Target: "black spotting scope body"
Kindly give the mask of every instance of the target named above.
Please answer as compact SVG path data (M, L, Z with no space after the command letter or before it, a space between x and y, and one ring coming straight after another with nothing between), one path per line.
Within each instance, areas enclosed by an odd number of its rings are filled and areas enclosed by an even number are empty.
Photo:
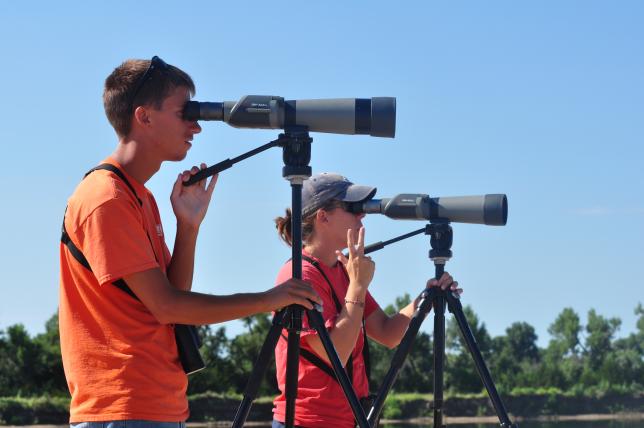
M319 132L345 134L363 134L380 137L395 137L396 99L392 97L376 97L369 99L348 98L334 99L287 100L279 96L245 95L238 101L210 102L189 101L184 110L184 119L189 120L202 120L223 121L234 127L243 128L278 129L286 129L297 126L306 126L310 132Z
M360 203L350 204L351 212L371 214L372 213L383 214L393 219L422 220L428 220L433 223L448 222L481 224L502 226L506 224L508 212L507 196L503 194L491 194L472 196L446 197L431 197L426 194L399 194L392 198L374 199Z

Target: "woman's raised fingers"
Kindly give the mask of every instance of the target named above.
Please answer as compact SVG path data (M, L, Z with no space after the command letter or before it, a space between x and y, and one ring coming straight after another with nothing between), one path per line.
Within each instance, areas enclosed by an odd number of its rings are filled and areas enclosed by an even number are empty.
M352 229L348 229L347 232L347 246L350 258L355 257L356 255L355 239L354 232Z
M365 227L360 227L358 235L357 252L360 256L364 255L364 247Z

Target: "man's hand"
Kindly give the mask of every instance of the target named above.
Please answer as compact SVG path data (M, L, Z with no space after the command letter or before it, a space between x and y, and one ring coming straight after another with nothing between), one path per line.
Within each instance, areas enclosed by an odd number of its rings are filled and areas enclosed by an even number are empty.
M206 186L207 179L204 179L190 186L183 186L182 183L201 170L194 165L191 170L187 170L180 174L174 184L170 197L173 210L177 219L178 225L192 227L190 228L198 229L205 216L218 178L218 174L213 176ZM207 164L201 163L201 169L205 169Z
M286 306L293 304L297 304L303 306L308 309L313 309L313 305L311 301L318 304L322 303L321 298L307 282L299 279L292 278L268 290L264 294L265 298L271 309L277 310Z

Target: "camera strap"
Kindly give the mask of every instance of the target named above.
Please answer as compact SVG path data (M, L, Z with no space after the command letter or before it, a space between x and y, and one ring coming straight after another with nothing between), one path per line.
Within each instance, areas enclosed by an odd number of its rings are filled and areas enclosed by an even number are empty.
M187 374L193 373L206 367L198 351L202 344L195 326L189 325L175 324L174 328L175 332L175 338L181 363L184 370ZM84 255L72 241L66 229L64 220L63 218L61 241L68 249L73 257L83 266L91 272L93 272L89 263ZM107 170L118 176L128 187L138 202L141 209L143 206L143 202L138 196L135 190L131 184L120 169L113 165L105 163L97 166L88 171L84 176L83 179L96 170ZM140 302L140 300L123 279L121 278L111 283L115 286ZM147 236L151 246L156 261L159 262L147 228L145 228Z
M300 353L302 357L311 363L337 381L338 380L331 366L315 354L306 349L300 348ZM303 254L302 259L315 267L324 278L328 285L338 314L342 311L342 306L329 279L322 269L317 261ZM370 381L370 362L369 347L366 332L365 320L363 315L362 322L362 326L364 341L362 353L365 365L365 369L368 382ZM353 359L351 354L347 363L347 374L353 383ZM343 273L348 278L347 272L342 268ZM282 338L287 339L282 333Z

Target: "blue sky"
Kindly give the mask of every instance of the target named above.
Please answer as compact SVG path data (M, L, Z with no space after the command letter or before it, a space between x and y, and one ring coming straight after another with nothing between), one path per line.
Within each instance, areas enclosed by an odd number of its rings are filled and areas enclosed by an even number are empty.
M547 327L564 307L573 307L585 320L588 309L623 320L620 336L635 330L634 307L644 300L644 149L644 3L636 1L444 2L191 2L189 8L173 1L39 2L0 2L0 78L2 82L0 182L4 193L0 217L4 241L0 249L2 280L0 329L21 322L35 335L57 308L59 228L67 199L84 173L111 152L117 140L103 113L101 96L104 79L123 59L158 56L190 73L197 85L197 100L235 100L246 94L280 95L288 99L394 96L398 102L396 139L313 133L313 172L338 171L358 183L378 186L377 198L412 192L444 196L507 193L510 216L506 227L454 224L454 257L446 267L464 287L463 303L471 305L493 335L501 334L513 321L526 321L536 328L541 346L548 342ZM278 240L271 220L290 203L290 186L281 176L281 151L274 149L236 165L221 176L198 242L194 290L211 293L258 291L268 288L291 251ZM219 122L205 123L185 161L166 165L147 185L156 194L171 249L175 224L169 201L171 185L178 172L202 161L210 165L273 140L279 131L235 129ZM383 307L405 292L416 295L435 271L428 257L429 241L423 234L374 253L377 271L370 290ZM384 240L424 226L424 222L396 221L375 215L366 218L367 242ZM226 324L230 335L241 331L240 322Z

